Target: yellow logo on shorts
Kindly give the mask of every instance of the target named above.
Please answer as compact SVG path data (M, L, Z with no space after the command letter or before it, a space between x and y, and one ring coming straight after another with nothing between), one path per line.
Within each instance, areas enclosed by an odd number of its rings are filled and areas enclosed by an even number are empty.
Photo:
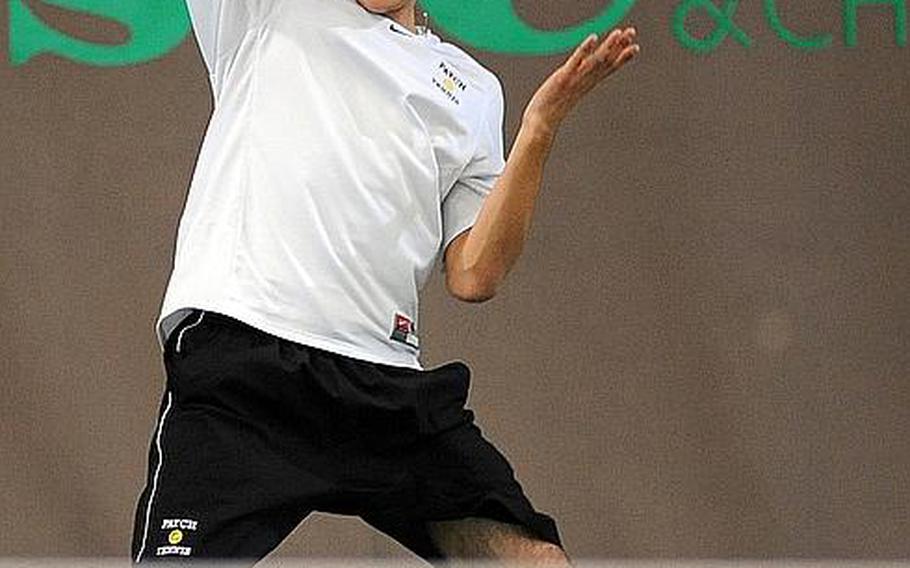
M184 535L182 531L177 528L169 533L168 538L169 543L173 545L179 544L183 539Z

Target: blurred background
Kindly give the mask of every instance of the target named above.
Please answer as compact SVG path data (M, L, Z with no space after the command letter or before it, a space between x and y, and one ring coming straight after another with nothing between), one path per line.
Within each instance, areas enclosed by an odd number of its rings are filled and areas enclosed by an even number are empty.
M853 0L767 1L638 0L622 20L639 28L642 55L587 98L564 126L550 161L526 253L495 300L472 306L447 297L438 272L424 291L421 315L423 362L427 368L459 357L473 370L470 404L484 433L508 456L534 505L556 518L568 552L578 558L792 558L897 559L910 557L910 196L910 64L904 0L859 4L851 18ZM48 52L20 62L15 40L27 42L24 12L65 36L104 46L129 41L128 27L85 13L93 1L11 0L0 5L0 338L0 556L125 557L165 376L153 328L171 266L176 228L212 103L205 72L193 37L178 34L171 50L131 64L99 66ZM354 518L314 514L274 553L274 558L351 556L414 560L410 553ZM533 56L467 45L451 30L433 27L437 34L462 45L501 78L507 97L506 137L513 141L524 106L538 85L567 56L563 51ZM583 24L609 8L607 0L514 1L516 13L536 29L555 31ZM469 25L506 28L506 22L478 20Z

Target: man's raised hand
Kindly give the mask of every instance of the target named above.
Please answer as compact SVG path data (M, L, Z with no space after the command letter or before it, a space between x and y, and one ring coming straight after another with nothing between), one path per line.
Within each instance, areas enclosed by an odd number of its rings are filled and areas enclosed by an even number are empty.
M637 30L633 27L627 27L623 29L617 28L599 39L594 33L582 42L564 64L555 70L540 87L532 98L525 110L523 119L525 123L554 133L563 120L583 97L607 77L619 69L639 53L640 47L637 42Z

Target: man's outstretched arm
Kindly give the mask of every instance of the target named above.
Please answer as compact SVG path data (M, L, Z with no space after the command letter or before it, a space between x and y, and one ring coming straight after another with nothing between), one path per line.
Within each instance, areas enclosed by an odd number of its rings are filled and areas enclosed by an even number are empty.
M639 52L635 28L615 29L600 42L594 35L585 40L565 62L539 88L524 111L521 126L502 174L487 197L474 225L452 241L445 251L446 287L452 295L464 301L481 302L492 298L521 253L529 232L534 207L541 184L544 167L561 123L581 99L605 78L620 68Z

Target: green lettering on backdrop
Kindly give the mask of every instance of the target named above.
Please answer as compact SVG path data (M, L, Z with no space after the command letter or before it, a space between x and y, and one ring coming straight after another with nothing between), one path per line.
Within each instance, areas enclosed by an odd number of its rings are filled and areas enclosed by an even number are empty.
M10 58L13 65L21 65L40 53L53 53L80 63L99 66L123 66L147 61L164 55L181 44L189 30L189 21L184 0L42 0L44 3L117 21L130 29L130 39L122 45L108 45L89 42L70 37L47 25L29 9L23 0L9 0L9 26Z
M717 7L711 0L683 0L677 7L675 11L672 25L674 33L680 43L690 50L701 53L706 53L714 50L731 34L735 40L746 48L751 47L752 39L735 23L734 19L740 0L725 0L722 9ZM686 26L686 19L694 9L704 10L714 22L714 28L705 38L699 38L690 34Z
M894 27L896 42L898 46L905 47L907 44L907 11L906 0L844 0L844 28L845 44L851 47L855 47L858 41L857 24L857 15L858 7L862 5L879 4L889 4L893 6L895 11L895 23Z
M609 6L596 17L576 26L560 30L542 30L533 27L521 19L514 9L512 0L422 0L421 3L433 19L433 23L472 47L494 52L530 55L547 55L566 51L573 48L592 32L601 33L618 25L634 5L637 0L612 0Z
M766 17L771 27L783 41L798 48L806 50L817 50L827 48L833 42L833 37L829 34L825 34L809 37L801 37L793 32L783 24L777 9L776 0L765 0L764 5Z
M24 0L9 0L9 52L12 65L21 65L39 54L52 53L84 64L100 66L121 66L145 62L163 56L181 44L189 31L189 19L184 0L39 0L47 4L115 21L127 27L130 33L129 41L120 45L105 45L73 38L49 26L33 13ZM421 4L431 14L434 24L464 43L483 50L508 54L546 55L570 51L590 32L602 33L620 24L638 0L610 0L608 6L597 16L573 27L557 30L542 30L529 25L515 11L512 0L422 0ZM683 47L701 53L713 52L729 37L748 49L754 41L734 20L740 0L679 0L673 16L672 26L675 37ZM907 46L907 0L841 0L843 4L843 33L846 47L856 47L858 43L857 14L860 7L872 5L888 5L894 10L894 30L897 46ZM830 34L800 36L783 23L777 8L777 0L763 0L766 19L779 38L791 46L806 50L817 50L829 47L834 39ZM688 32L686 20L694 10L704 11L713 21L714 27L707 36L698 38Z

